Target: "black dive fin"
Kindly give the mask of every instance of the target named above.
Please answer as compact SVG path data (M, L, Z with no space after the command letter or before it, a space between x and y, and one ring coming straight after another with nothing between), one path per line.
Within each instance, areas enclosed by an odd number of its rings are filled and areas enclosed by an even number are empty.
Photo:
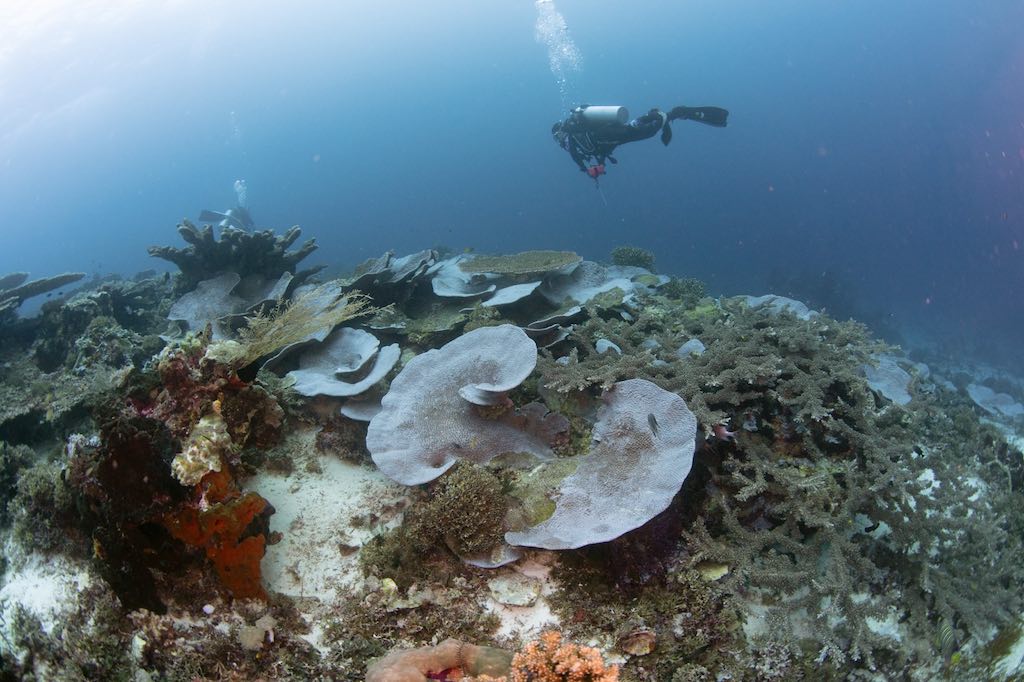
M215 223L228 218L228 216L224 213L203 209L199 215L199 220L202 222L208 222Z
M669 115L669 120L673 120L680 119L697 121L709 125L717 127L726 127L729 112L723 108L715 107L686 107L680 106L672 109Z
M672 136L672 131L668 120L666 120L662 127L661 136L661 140L663 145L667 146L671 142Z

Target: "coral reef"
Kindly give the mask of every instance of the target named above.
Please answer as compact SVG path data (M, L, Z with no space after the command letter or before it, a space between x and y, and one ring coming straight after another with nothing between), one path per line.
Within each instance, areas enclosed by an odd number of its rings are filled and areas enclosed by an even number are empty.
M734 653L743 650L744 642L742 602L728 594L718 582L709 581L698 572L675 560L662 576L651 576L642 584L624 584L616 579L614 562L644 562L643 556L631 556L624 551L637 551L637 547L615 549L601 548L568 554L553 573L559 587L552 600L565 634L580 641L614 634L617 649L630 657L623 670L629 677L641 666L657 680L670 679L676 669L686 664L697 664L724 674L741 675L743 666ZM636 649L637 633L643 633L644 646Z
M994 435L971 437L955 428L938 405L909 413L896 404L878 402L858 370L879 347L861 327L815 315L802 320L789 312L754 309L728 301L702 315L670 314L672 302L654 300L631 323L593 318L576 330L577 348L566 363L543 359L538 364L544 386L566 392L607 385L627 376L642 376L685 397L710 438L694 465L709 480L695 521L683 534L692 566L710 561L730 567L721 584L764 604L758 607L789 616L773 622L803 647L804 655L827 666L865 665L900 670L908 663L884 624L899 620L905 636L925 637L944 621L957 624L959 641L982 637L993 621L1006 623L1022 596L1006 586L1018 583L1020 570L1008 557L1021 557L1020 506L1012 504L1013 479L1022 464L1001 458ZM698 338L707 346L704 354L680 358L669 350L685 338ZM830 623L830 628L803 628L795 614L803 610ZM622 347L622 355L598 354L593 344L602 337ZM976 571L964 552L985 557L985 571ZM731 431L729 441L714 437Z
M161 317L158 324L152 310L160 310L163 282L159 280L124 282L119 280L88 285L94 288L78 292L66 301L46 302L39 317L18 321L18 331L0 346L0 437L10 442L36 444L57 430L67 432L81 429L78 423L87 418L89 409L107 392L121 386L134 367L140 367L163 346L163 341L155 334L164 322Z
M13 527L13 537L24 546L33 548L47 554L60 551L72 555L81 554L86 544L85 535L78 526L79 509L77 497L62 477L63 469L59 463L44 462L24 471L18 481L16 494L10 504L10 516Z
M1024 462L1010 439L1023 395L1019 383L982 375L942 376L870 337L865 328L778 296L707 299L701 282L653 275L649 253L619 251L607 267L562 252L444 258L432 250L374 259L344 280L296 288L294 234L213 234L191 227L189 249L171 251L185 264L179 285L221 273L214 292L230 305L203 307L204 289L174 304L197 328L166 346L157 337L171 308L171 278L93 282L66 301L49 301L38 318L6 325L0 359L0 539L8 550L0 563L1 675L14 679L383 679L626 680L979 679L1012 676L1024 596ZM294 381L315 367L318 384L375 384L360 400L344 402ZM36 584L56 586L46 604L17 594ZM530 531L545 531L538 550L508 545ZM398 362L373 373L385 351ZM488 652L494 667L480 668L478 652Z
M299 272L295 270L297 264L318 248L313 240L308 240L297 251L288 250L301 234L301 229L296 225L282 235L276 235L271 229L251 232L229 226L221 228L220 239L215 239L212 225L205 225L201 229L185 218L178 227L178 233L190 245L184 248L168 246L149 246L149 255L173 262L181 270L180 291L189 291L198 283L227 271L236 272L242 276L257 275L269 279L276 279L285 271L294 275L293 287L320 270L322 266Z
M144 607L160 614L166 608L152 569L158 569L164 576L179 576L192 562L191 546L209 559L224 587L237 597L264 597L258 568L269 534L267 518L274 510L257 492L242 493L233 479L232 468L238 464L238 453L243 447L266 448L276 441L284 413L263 389L239 380L228 367L203 359L205 344L200 339L191 346L167 348L149 370L134 374L125 396L115 395L98 410L99 446L75 453L68 464L68 481L89 506L87 519L103 574L127 608Z
M8 504L17 492L20 479L24 470L31 466L35 456L31 449L23 445L10 445L0 440L0 520L7 521L9 517L7 515Z

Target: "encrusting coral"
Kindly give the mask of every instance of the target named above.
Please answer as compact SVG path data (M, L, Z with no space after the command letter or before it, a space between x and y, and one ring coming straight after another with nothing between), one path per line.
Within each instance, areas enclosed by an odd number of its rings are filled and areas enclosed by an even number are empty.
M225 455L231 446L231 440L225 423L220 414L220 406L218 401L214 401L213 412L202 417L191 432L183 450L177 454L171 463L172 473L183 485L190 486L196 485L209 471L217 472L221 470Z
M409 650L397 650L392 652L370 665L365 678L365 682L424 682L428 679L457 680L467 675L500 675L508 668L510 655L499 649L478 646L454 639L448 639L437 645Z

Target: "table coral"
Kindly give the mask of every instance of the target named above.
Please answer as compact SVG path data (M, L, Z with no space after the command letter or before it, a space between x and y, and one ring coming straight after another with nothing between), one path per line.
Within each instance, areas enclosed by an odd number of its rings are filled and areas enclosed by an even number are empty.
M68 273L26 282L28 273L11 273L0 278L0 321L11 322L16 316L15 310L27 299L48 292L79 280L84 277L86 273Z

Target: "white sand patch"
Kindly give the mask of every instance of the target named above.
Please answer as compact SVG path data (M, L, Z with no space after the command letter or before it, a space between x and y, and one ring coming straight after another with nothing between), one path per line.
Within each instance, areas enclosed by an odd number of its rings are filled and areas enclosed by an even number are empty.
M489 596L483 605L487 612L495 614L502 620L496 637L523 641L536 638L545 629L558 627L559 621L556 615L552 612L548 598L555 591L556 585L549 575L555 556L553 552L538 551L510 566L500 570L516 572L539 581L541 585L541 594L532 606L509 606L498 603L494 598ZM494 574L499 576L499 570Z
M279 543L268 547L261 565L264 581L268 590L296 597L313 597L326 604L342 598L359 585L362 579L357 560L357 549L372 537L397 524L407 488L392 482L376 470L347 463L331 456L319 457L309 448L309 457L317 457L321 472L305 471L305 462L296 462L295 471L287 476L269 473L262 473L246 481L245 488L259 492L276 510L270 521L271 531L281 531L283 538Z
M21 565L11 568L6 576L6 582L0 590L0 617L4 630L2 640L4 644L13 641L8 630L14 621L14 613L20 607L39 619L46 634L51 634L58 623L63 622L67 615L76 608L78 593L88 587L96 579L85 564L59 555L48 557L33 553Z
M524 640L535 639L544 629L557 628L559 622L557 617L553 614L547 600L541 596L534 605L521 607L501 605L492 599L488 599L484 605L487 612L496 614L501 620L501 624L496 634L500 638L507 638L515 640Z

